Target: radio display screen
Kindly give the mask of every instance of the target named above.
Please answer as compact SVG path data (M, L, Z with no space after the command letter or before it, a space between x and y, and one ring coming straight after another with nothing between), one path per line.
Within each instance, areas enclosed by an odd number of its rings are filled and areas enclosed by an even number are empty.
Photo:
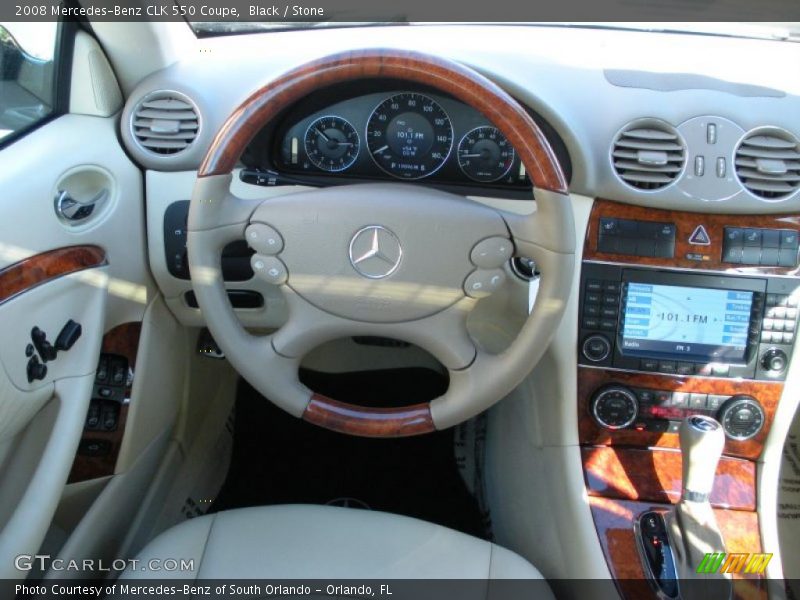
M732 363L745 361L754 292L746 291L628 282L624 300L624 309L620 348L624 355L684 357L688 359Z

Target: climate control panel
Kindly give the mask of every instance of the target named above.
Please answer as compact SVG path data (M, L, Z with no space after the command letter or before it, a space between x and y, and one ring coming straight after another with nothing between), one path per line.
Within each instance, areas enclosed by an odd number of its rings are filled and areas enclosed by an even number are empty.
M765 421L764 409L756 398L748 395L724 395L640 388L611 384L602 387L595 392L590 403L591 416L599 426L609 430L627 429L659 433L678 433L681 422L686 416L697 414L712 416L721 423L727 437L732 440L743 441L755 437L763 428Z

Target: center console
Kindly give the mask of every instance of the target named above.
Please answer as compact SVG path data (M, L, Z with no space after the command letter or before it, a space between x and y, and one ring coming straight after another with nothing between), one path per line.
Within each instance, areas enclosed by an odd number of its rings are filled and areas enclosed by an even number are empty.
M644 579L649 568L633 533L645 515L666 510L680 498L682 464L678 433L687 417L694 415L713 417L721 424L725 439L710 500L725 542L727 552L761 552L756 505L756 466L779 402L794 349L800 312L800 280L797 276L800 216L718 215L649 209L598 199L593 207L585 242L580 283L578 357L578 422L586 482L596 526L611 570L624 597L657 597L655 590L635 587L632 581ZM765 592L759 576L735 576L758 597Z

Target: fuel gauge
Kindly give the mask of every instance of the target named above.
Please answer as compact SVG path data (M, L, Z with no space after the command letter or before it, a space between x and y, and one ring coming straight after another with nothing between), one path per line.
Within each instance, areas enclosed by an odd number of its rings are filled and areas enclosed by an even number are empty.
M349 168L356 160L360 145L359 137L354 127L344 118L337 116L324 116L315 120L309 125L304 138L304 147L309 160L319 169L329 172L338 172Z

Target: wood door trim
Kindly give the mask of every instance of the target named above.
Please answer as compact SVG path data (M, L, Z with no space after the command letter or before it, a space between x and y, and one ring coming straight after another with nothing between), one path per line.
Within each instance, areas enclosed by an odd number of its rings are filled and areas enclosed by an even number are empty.
M107 264L106 253L102 248L92 245L83 245L59 248L32 256L7 266L0 271L0 304L49 281L80 271L101 266Z

